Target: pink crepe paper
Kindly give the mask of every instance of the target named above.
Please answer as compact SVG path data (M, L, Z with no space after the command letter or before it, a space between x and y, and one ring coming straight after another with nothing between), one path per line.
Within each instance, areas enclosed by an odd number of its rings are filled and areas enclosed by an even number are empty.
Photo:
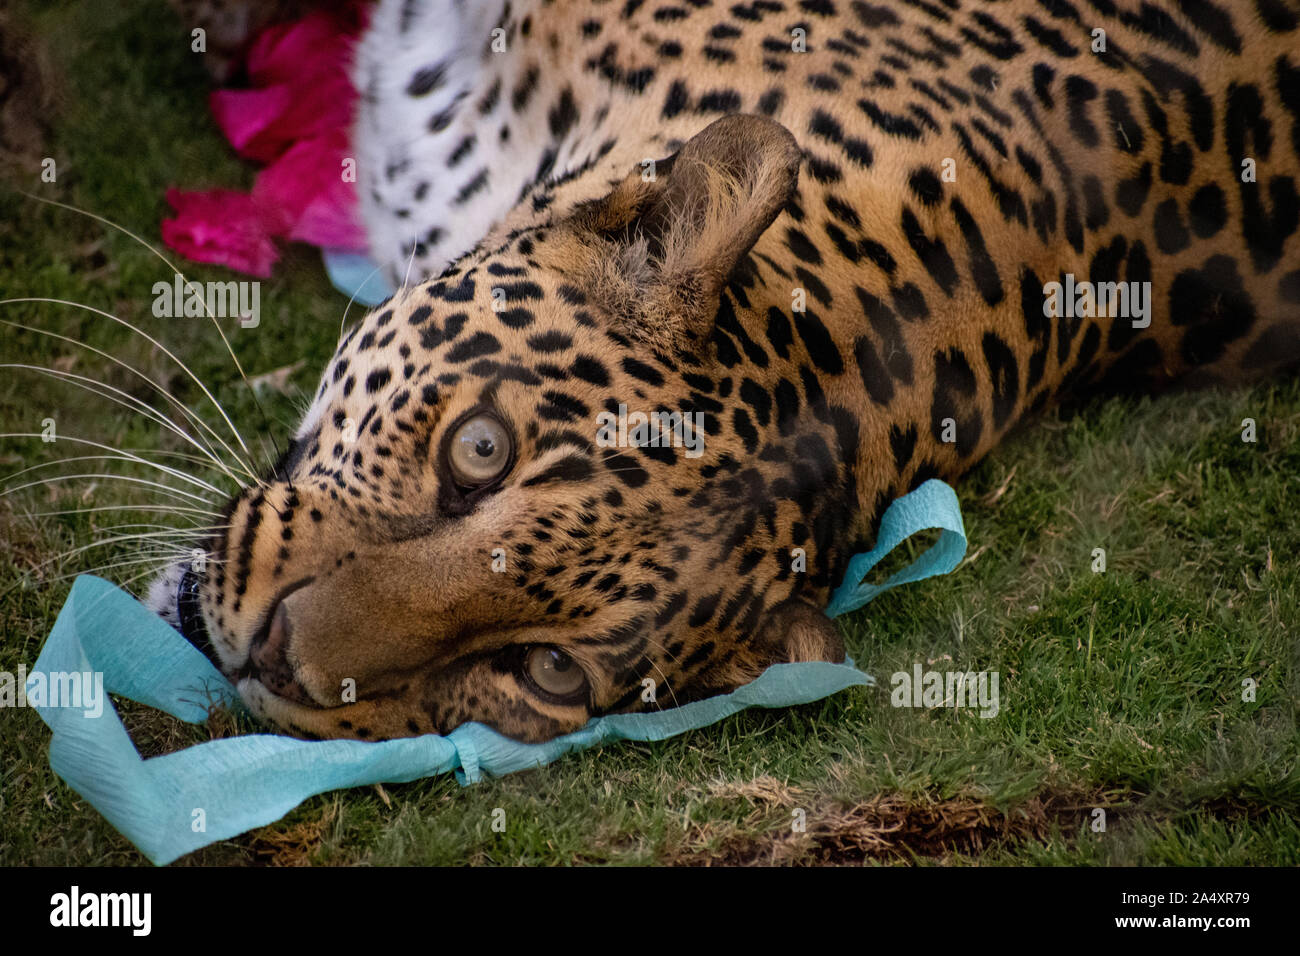
M355 0L338 13L316 12L301 20L268 28L257 37L246 58L250 89L215 90L209 99L217 124L242 157L268 164L256 177L250 194L226 189L193 192L170 188L165 196L177 214L162 223L163 242L186 257L266 278L278 256L273 239L301 241L325 248L358 251L365 249L364 233L359 223L355 184L343 180L343 160L348 156L349 134L357 94L347 74L352 47L366 20L367 8Z
M162 223L162 238L168 246L194 261L225 265L234 270L265 278L270 277L272 265L279 257L262 217L251 195L231 190L216 190L184 193L173 188L167 191L166 200L177 210L177 216Z

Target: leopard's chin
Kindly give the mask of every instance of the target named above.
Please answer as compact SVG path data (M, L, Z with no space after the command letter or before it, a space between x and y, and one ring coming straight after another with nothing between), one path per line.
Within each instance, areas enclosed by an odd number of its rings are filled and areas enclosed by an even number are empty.
M174 628L191 644L221 670L221 663L212 644L199 604L199 590L201 576L183 561L169 566L151 582L144 601L145 605Z
M285 724L286 719L302 711L312 712L328 708L305 694L285 693L286 688L269 686L263 675L257 673L248 661L235 670L223 664L215 649L199 604L199 589L203 576L192 569L187 562L179 562L169 566L151 582L143 603L174 628L221 672L234 683L240 696L256 716L277 724Z
M183 578L189 569L186 562L178 562L168 566L150 582L142 603L178 631L181 623L178 599L178 592Z

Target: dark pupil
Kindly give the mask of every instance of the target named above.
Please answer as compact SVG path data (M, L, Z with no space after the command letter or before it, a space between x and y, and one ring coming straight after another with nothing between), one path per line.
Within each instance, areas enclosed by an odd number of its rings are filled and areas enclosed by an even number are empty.
M482 457L487 458L492 456L495 450L495 446L491 440L485 438L478 441L474 449L477 454Z
M558 672L563 672L568 670L572 665L571 659L564 653L557 651L552 651L553 665L554 669Z

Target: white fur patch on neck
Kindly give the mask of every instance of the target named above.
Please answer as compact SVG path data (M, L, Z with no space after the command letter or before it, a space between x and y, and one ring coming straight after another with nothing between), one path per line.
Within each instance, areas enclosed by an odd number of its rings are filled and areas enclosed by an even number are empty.
M516 203L546 149L545 122L522 122L511 110L511 87L520 68L517 55L497 37L498 52L493 52L493 32L501 23L507 0L382 0L374 9L370 26L359 44L352 74L361 98L353 135L361 213L372 257L396 287L409 282L440 271L455 258L472 248Z

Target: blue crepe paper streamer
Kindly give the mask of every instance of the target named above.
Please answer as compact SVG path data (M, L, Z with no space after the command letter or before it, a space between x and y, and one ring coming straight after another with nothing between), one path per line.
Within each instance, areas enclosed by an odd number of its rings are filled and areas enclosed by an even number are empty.
M734 692L656 712L600 716L575 732L542 744L519 743L475 722L462 725L449 734L375 742L342 740L306 741L264 733L217 740L146 760L140 756L109 700L97 718L73 707L36 706L51 732L50 767L156 864L166 864L191 851L278 820L309 796L332 790L381 783L402 783L453 770L461 784L547 764L567 753L618 740L656 741L713 723L748 707L777 708L812 702L851 686L872 686L875 680L850 664L806 663L776 665ZM189 723L203 722L213 706L238 705L238 693L201 653L130 595L101 578L78 576L34 667L33 673L102 672L105 691L155 707ZM845 583L835 592L828 613L834 616L861 606L889 587L953 570L964 555L966 540L956 496L947 485L932 479L893 503L883 517L875 549L851 560ZM861 582L868 570L896 545L916 531L942 528L941 538L913 564L878 587ZM196 810L202 810L205 827L196 831Z
M932 478L892 503L883 515L874 549L851 558L842 584L833 594L825 613L833 617L858 609L883 592L899 585L950 572L964 557L967 541L956 494L947 484ZM897 572L881 585L866 584L865 578L869 571L902 541L920 530L940 529L940 538L911 564Z
M365 306L374 307L391 297L394 291L373 261L363 254L333 249L321 249L325 268L332 285L339 291Z

